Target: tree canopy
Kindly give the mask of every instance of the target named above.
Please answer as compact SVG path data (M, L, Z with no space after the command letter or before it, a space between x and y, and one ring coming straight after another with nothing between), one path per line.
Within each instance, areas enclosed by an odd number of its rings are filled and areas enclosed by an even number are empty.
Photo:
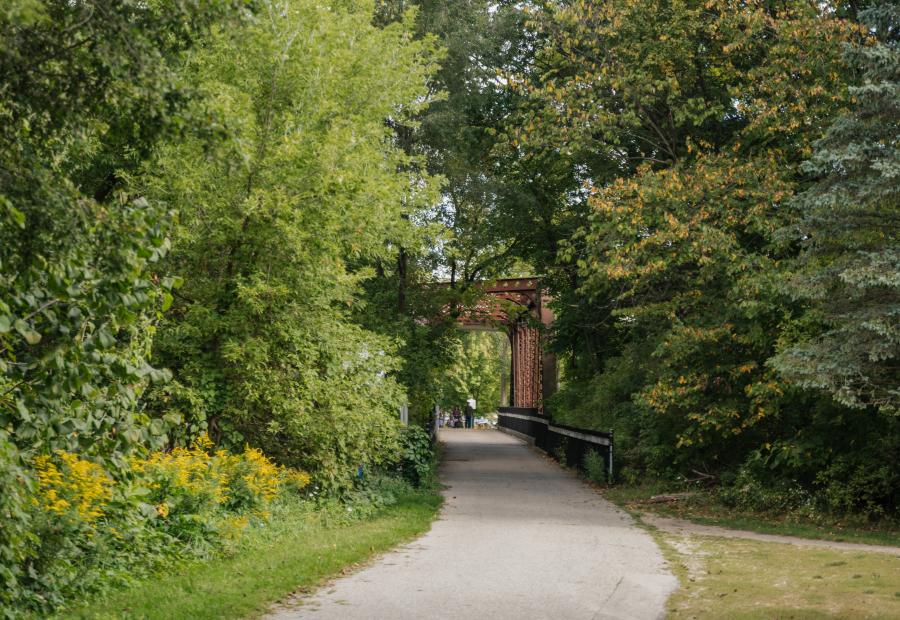
M156 338L154 356L173 372L173 381L153 393L152 406L160 416L178 416L179 429L188 436L207 429L213 439L239 445L248 440L286 462L303 466L326 482L340 485L358 465L380 461L396 437L392 423L402 395L391 374L396 368L395 343L353 323L352 306L360 303L360 282L371 274L367 264L394 255L397 246L415 235L407 216L434 197L431 178L410 170L410 156L392 144L388 117L401 121L429 104L426 82L437 58L431 39L409 40L411 16L382 28L371 24L372 6L327 8L308 2L270 3L246 29L218 32L188 60L186 77L203 96L198 102L218 133L212 149L206 133L193 134L160 150L145 179L148 194L180 211L166 268L185 277Z
M623 480L679 479L696 472L717 484L797 489L821 510L896 517L900 501L900 241L898 5L893 1L580 0L571 2L384 0L6 0L0 10L0 511L0 604L42 613L61 603L73 580L53 572L55 548L41 540L64 506L37 498L52 477L77 466L99 497L116 483L134 538L163 514L142 500L137 463L184 459L262 468L303 467L317 489L343 495L361 484L357 473L403 461L397 407L409 405L414 425L423 423L436 405L475 396L484 412L500 403L505 336L462 335L456 320L480 302L479 282L507 276L540 277L557 319L542 341L561 358L563 389L543 406L559 420L588 428L615 429ZM87 523L69 503L71 523Z

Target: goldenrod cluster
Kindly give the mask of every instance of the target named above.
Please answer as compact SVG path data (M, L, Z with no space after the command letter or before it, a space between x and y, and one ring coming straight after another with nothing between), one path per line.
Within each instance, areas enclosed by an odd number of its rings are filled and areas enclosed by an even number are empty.
M131 463L133 471L142 475L148 479L148 486L155 491L164 487L168 490L196 498L206 498L219 505L227 500L228 480L227 454L223 451L220 455L212 456L207 452L206 443L209 439L204 435L190 448L177 447L169 452L153 452L145 459L133 459Z
M311 477L307 472L292 468L285 468L281 471L283 483L298 491L308 486L311 481Z
M204 433L188 448L178 447L166 452L158 451L143 457L133 457L130 462L132 472L141 485L151 490L151 497L144 500L152 502L158 519L167 520L174 514L204 515L200 519L221 519L221 530L227 538L235 538L234 531L243 528L250 521L242 513L246 511L258 518L267 519L269 504L284 490L298 491L309 484L311 478L306 472L277 466L258 449L247 446L242 454L233 454L225 450L213 451L213 442ZM37 456L33 461L41 492L34 502L47 512L56 514L75 513L85 522L91 522L102 516L116 484L100 465L63 451L58 451L52 455ZM222 513L236 513L222 518Z
M92 521L103 516L106 504L110 498L113 482L100 465L80 458L74 454L59 450L55 454L58 465L54 463L51 456L42 455L35 458L34 463L38 481L39 493L35 501L47 511L59 514L65 513L74 508L79 517L86 521Z
M242 476L249 490L260 497L266 502L272 501L279 492L281 480L279 468L263 455L260 450L246 446L243 456L249 466L249 471Z

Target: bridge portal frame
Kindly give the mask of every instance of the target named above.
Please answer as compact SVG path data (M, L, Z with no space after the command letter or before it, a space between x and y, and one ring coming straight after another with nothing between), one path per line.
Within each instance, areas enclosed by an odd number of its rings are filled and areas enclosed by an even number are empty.
M478 285L484 296L475 307L460 315L459 321L464 329L503 329L510 340L511 361L510 374L510 406L543 411L545 400L557 391L558 383L557 361L555 354L545 350L546 330L553 322L554 315L548 304L551 298L541 287L540 277L501 279L482 283Z

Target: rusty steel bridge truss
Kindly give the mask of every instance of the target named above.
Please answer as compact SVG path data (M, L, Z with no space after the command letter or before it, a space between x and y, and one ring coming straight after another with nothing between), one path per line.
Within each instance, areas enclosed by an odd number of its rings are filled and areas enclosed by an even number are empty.
M557 390L557 367L555 355L544 350L545 328L553 322L553 314L547 305L549 298L541 289L539 278L511 278L482 283L480 287L485 295L475 307L462 314L458 320L465 329L496 329L505 331L510 339L511 350L510 389L510 406L543 411L544 401Z

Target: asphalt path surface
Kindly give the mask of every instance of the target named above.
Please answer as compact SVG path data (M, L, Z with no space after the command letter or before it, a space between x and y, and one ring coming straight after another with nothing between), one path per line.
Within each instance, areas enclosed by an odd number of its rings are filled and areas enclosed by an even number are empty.
M667 596L678 586L653 539L624 514L572 474L521 441L495 430L443 430L439 436L446 448L440 476L445 486L446 504L430 531L420 538L385 555L354 574L333 581L308 598L285 602L272 610L269 620L308 619L328 620L379 619L483 619L497 620L534 618L571 619L638 619L663 618Z

